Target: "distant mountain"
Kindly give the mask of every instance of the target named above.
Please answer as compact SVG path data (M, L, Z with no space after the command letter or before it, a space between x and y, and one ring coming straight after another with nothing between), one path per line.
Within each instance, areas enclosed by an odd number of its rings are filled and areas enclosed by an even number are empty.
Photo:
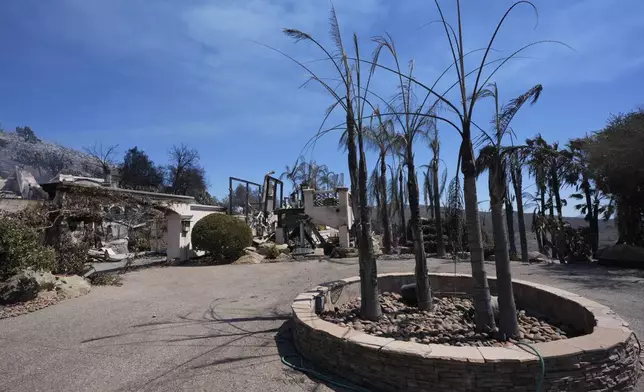
M16 166L31 172L39 183L47 182L59 173L83 176L102 177L101 171L93 164L89 155L83 152L37 139L28 141L24 137L12 132L0 132L0 177L7 178L14 175Z
M613 219L606 221L600 219L599 224L599 246L610 245L614 245L618 239L618 232ZM533 213L525 213L525 222L527 231L528 247L530 251L534 250L538 250L536 236L531 230L533 218ZM491 212L481 211L479 215L481 219L482 230L486 230L491 238L492 228ZM564 217L564 220L570 223L573 228L588 226L588 224L583 217ZM514 214L514 224L515 238L517 249L520 249L520 243L518 227L518 216L516 212ZM421 217L429 219L430 215L425 205L420 205ZM410 210L407 206L405 216L408 221L410 215ZM397 224L400 218L392 218L392 224ZM375 218L375 214L372 209L373 220Z

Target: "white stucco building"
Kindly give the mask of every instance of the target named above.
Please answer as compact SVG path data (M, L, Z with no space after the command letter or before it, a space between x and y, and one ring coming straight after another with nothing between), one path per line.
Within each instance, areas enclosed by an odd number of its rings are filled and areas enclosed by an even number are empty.
M88 188L103 187L108 188L110 192L126 194L148 198L154 201L154 209L162 212L165 219L165 232L161 234L163 241L152 245L154 250L166 252L168 261L179 259L183 261L200 254L191 247L191 234L196 222L208 215L215 213L225 213L226 207L197 204L194 198L190 196L124 189L108 186L100 179L70 176L61 176L53 182L46 184L42 184L42 188L49 194L51 200L54 200L72 187L79 188Z

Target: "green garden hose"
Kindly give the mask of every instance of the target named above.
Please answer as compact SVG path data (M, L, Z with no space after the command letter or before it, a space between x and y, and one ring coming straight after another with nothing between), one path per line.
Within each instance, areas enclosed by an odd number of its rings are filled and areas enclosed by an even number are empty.
M297 354L292 354L286 355L280 357L283 364L293 369L307 374L337 387L356 392L370 392L370 390L350 383L337 381L328 376L327 376L312 369L304 368L302 355ZM532 345L525 343L515 343L515 345L525 347L539 358L541 370L537 385L536 392L542 392L542 387L545 377L545 363L542 356L540 354ZM299 361L299 365L289 362L286 358L297 358Z
M533 353L537 356L538 356L541 368L541 373L539 378L537 384L536 392L541 392L542 390L542 386L545 376L545 363L542 356L540 354L533 346L527 343L515 343L515 345L520 346L526 347L527 348Z
M295 370L308 374L316 378L338 387L343 388L347 390L359 392L370 392L370 390L351 384L344 383L336 381L329 377L322 374L311 369L305 368L303 365L302 357L298 355L290 355L286 356L281 356L281 362L285 365L290 367ZM289 357L296 357L299 359L300 365L296 365L290 362L286 358Z

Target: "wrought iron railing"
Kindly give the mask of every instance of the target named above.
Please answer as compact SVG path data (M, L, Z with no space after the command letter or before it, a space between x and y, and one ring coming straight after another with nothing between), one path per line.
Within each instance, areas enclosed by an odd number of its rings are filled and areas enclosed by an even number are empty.
M339 206L339 199L337 191L316 191L314 194L314 206L318 207L327 206Z

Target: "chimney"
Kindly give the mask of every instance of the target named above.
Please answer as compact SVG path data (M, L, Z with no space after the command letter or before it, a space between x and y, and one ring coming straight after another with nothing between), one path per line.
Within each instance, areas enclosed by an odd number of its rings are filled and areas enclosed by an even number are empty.
M113 188L117 188L120 180L120 172L118 168L111 168L110 172L105 175L105 186L111 187Z

